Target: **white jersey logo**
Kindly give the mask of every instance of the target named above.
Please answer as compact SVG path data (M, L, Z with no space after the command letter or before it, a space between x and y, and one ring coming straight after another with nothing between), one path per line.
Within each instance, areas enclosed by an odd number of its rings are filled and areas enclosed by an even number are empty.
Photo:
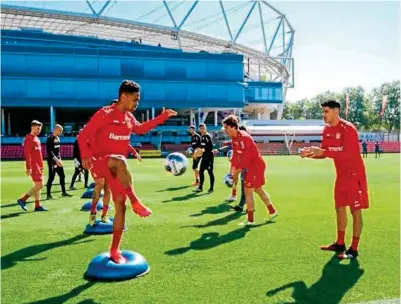
M343 151L343 146L340 146L336 147L328 147L329 151L339 152Z
M109 135L109 139L118 140L130 140L130 135L115 135L114 133L110 133Z

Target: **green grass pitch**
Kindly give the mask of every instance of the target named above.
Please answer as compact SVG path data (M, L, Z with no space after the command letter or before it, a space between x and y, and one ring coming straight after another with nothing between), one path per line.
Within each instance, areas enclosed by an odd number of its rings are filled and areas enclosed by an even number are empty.
M358 262L338 262L331 253L319 251L319 245L334 241L336 229L332 190L335 174L332 160L303 160L294 156L267 157L267 189L280 214L274 223L266 224L267 213L260 199L256 203L256 220L259 225L250 229L238 226L245 216L229 210L224 200L231 192L221 181L229 166L227 159L218 157L215 164L216 188L215 193L193 195L189 186L193 180L191 169L179 177L173 177L164 172L162 159L145 159L143 163L129 160L130 169L133 174L136 190L143 202L155 213L148 219L137 218L128 208L127 219L128 232L124 233L122 249L134 250L144 255L151 267L150 273L140 279L111 283L86 282L83 275L90 260L97 254L108 250L111 236L86 236L82 234L89 215L79 209L86 200L80 199L83 189L72 192L74 198L61 198L60 193L53 193L58 199L42 202L51 211L47 213L32 213L33 205L29 204L29 211L25 213L16 204L16 199L32 185L30 179L24 175L24 162L2 162L1 221L2 230L1 287L2 303L266 303L351 303L382 299L400 298L400 186L399 155L384 154L379 160L370 155L366 162L370 194L371 208L364 213L364 230L361 238ZM72 161L65 161L68 182L72 174ZM352 238L351 216L346 235L347 246ZM52 191L57 192L61 189L57 184Z

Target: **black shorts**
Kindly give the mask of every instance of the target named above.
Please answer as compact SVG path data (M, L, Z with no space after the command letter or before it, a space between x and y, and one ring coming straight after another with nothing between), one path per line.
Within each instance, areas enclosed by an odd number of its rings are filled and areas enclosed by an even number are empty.
M210 157L212 158L202 158L200 166L200 170L213 170L214 161L214 157Z
M194 158L193 160L192 169L194 170L198 168L199 163L201 159L202 158Z

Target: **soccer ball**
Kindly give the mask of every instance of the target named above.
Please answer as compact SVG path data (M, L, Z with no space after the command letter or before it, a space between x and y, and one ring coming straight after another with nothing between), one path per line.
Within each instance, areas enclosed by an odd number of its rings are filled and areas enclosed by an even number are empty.
M227 152L227 157L229 160L230 162L232 160L233 154L233 150L231 150Z
M192 155L194 153L194 149L191 147L187 149L186 152L187 155Z
M234 183L232 175L229 173L227 173L224 177L224 182L227 187L232 188Z
M183 174L186 171L188 163L187 158L181 153L175 152L168 155L165 160L165 164L164 166L166 171L173 174L174 176L178 176Z

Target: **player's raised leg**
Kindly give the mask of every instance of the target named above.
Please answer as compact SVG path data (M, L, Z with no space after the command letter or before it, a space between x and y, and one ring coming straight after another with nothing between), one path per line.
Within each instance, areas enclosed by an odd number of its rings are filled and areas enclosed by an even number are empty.
M151 215L151 210L142 204L139 199L136 195L133 188L132 183L132 177L128 170L126 160L124 156L117 156L115 157L111 157L109 161L109 169L112 165L113 170L115 170L115 178L110 181L114 183L118 182L120 186L124 189L124 192L130 200L133 211L138 215L142 217L146 217ZM110 184L110 187L114 186Z

